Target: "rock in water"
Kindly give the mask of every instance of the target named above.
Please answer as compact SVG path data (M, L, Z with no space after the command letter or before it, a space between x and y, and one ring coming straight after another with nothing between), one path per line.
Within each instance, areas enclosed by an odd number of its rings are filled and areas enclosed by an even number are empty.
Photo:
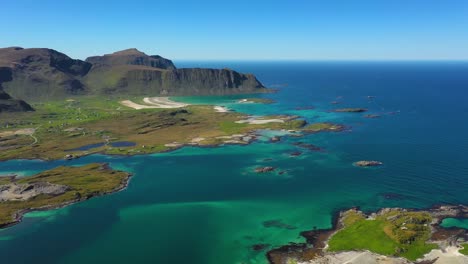
M278 142L282 139L278 136L274 136L270 138L270 141L273 142Z
M262 173L271 172L275 170L275 168L273 167L268 166L266 167L259 167L255 169L255 172L258 173Z
M358 113L365 112L368 110L364 108L342 108L340 109L336 109L335 112L343 112Z
M354 163L355 166L364 167L379 166L383 165L383 163L379 161L372 161L362 160L364 161L359 161Z

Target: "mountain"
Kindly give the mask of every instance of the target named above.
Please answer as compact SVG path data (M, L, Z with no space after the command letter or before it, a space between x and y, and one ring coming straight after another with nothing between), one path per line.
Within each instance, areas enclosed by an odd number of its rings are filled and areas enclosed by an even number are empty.
M266 91L265 87L251 74L242 74L229 69L203 69L197 68L177 69L175 65L169 60L159 56L150 56L135 49L129 49L111 54L100 56L91 57L85 60L93 65L89 73L84 78L85 82L89 87L93 87L99 93L110 94L155 95L219 95L245 93L261 92Z
M97 67L101 67L121 65L137 65L150 67L154 68L167 69L172 70L176 68L172 61L164 58L160 56L149 56L142 52L135 49L128 49L109 54L102 56L95 56L87 58L86 62L90 63L97 68Z
M72 59L66 55L55 50L38 48L26 49L16 47L0 48L0 83L3 82L4 91L15 97L31 101L50 99L63 98L73 95L146 95L150 96L167 95L226 95L231 94L264 92L268 91L252 74L244 74L228 69L210 69L192 68L178 69L172 61L157 55L151 56L135 49L129 49L101 56L88 57L85 61Z
M17 47L0 49L0 61L1 75L3 79L3 86L5 91L18 98L27 99L51 98L60 97L71 94L87 94L85 85L81 81L82 77L88 73L92 66L91 64L80 60L74 60L64 54L51 49L25 49Z
M12 79L11 69L7 67L0 67L0 113L3 112L15 112L30 111L34 111L34 110L30 105L25 102L21 100L13 99L10 95L3 91L2 82L11 81Z

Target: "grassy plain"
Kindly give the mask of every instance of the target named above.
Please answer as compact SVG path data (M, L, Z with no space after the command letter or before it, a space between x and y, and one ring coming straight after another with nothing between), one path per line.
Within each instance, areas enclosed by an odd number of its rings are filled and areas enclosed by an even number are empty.
M343 218L344 227L331 237L329 241L329 251L336 251L367 250L383 255L404 257L410 260L415 260L437 247L435 244L430 244L426 242L430 237L431 232L430 225L432 218L427 212L409 212L395 209L377 215L375 219L367 219L361 215L351 212Z
M4 113L0 115L0 160L19 158L34 159L60 159L71 153L76 157L99 152L110 154L123 154L128 155L161 152L174 148L170 144L175 143L179 145L190 144L195 140L197 145L216 145L224 143L228 136L248 133L258 129L290 129L301 130L305 123L303 120L287 120L283 123L251 124L240 124L235 121L247 118L244 114L232 112L220 113L213 110L212 106L193 105L177 109L149 109L135 110L124 106L118 103L119 99L107 99L100 97L81 97L73 100L65 100L34 104L35 112L19 113ZM113 147L109 144L82 151L68 151L90 144L107 143L116 141L129 141L137 145L129 147ZM304 129L315 132L323 130L331 131L337 128L332 124L325 125L313 125ZM10 133L23 129L35 129L33 134L21 134L2 136L2 133ZM128 98L138 103L143 98Z

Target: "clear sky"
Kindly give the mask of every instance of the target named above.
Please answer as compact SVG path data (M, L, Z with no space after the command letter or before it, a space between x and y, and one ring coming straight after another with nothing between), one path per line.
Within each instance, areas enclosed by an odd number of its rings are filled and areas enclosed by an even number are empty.
M252 60L371 60L468 59L468 0L251 0L224 1L220 0L156 0L152 1L136 0L0 0L0 46L47 47L61 51L75 58L83 59L92 55L98 55L132 47L137 48L151 55L158 54L175 60L190 59L220 60L225 59Z

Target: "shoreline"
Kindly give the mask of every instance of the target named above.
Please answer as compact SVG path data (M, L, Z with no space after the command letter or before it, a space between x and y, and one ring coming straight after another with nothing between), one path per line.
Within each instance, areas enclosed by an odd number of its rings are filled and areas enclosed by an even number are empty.
M447 228L440 226L443 219L451 217L464 219L468 219L468 206L461 204L444 204L436 203L429 207L425 208L402 208L398 207L392 208L381 208L376 211L369 211L365 212L360 210L360 207L342 208L332 213L332 227L330 228L307 230L299 233L305 240L305 242L299 243L292 243L272 249L266 253L267 260L271 264L278 264L282 263L288 259L299 258L304 255L310 258L303 263L328 256L349 252L368 252L377 256L384 256L367 250L358 250L331 252L327 251L329 241L336 233L344 228L342 221L343 214L351 210L355 210L360 211L366 216L369 217L373 215L377 215L389 209L401 210L409 212L428 212L432 216L431 233L427 242L435 244L439 247L432 250L419 259L418 262L431 261L428 257L435 251L440 251L445 254L444 249L456 243L452 238L462 236L468 242L468 230L456 227L451 227ZM391 258L400 259L403 257L385 256ZM443 243L449 245L442 248Z
M81 198L68 201L61 204L55 205L48 205L36 208L30 208L18 211L14 213L12 222L7 223L3 224L0 224L0 230L8 228L16 225L21 223L25 214L32 212L39 211L46 211L58 209L62 208L81 202L94 198L112 194L125 190L128 186L134 174L126 171L120 171L126 173L127 177L121 183L117 188L107 192L99 193L95 193L90 196L81 197ZM108 163L103 164L103 168L112 170Z

